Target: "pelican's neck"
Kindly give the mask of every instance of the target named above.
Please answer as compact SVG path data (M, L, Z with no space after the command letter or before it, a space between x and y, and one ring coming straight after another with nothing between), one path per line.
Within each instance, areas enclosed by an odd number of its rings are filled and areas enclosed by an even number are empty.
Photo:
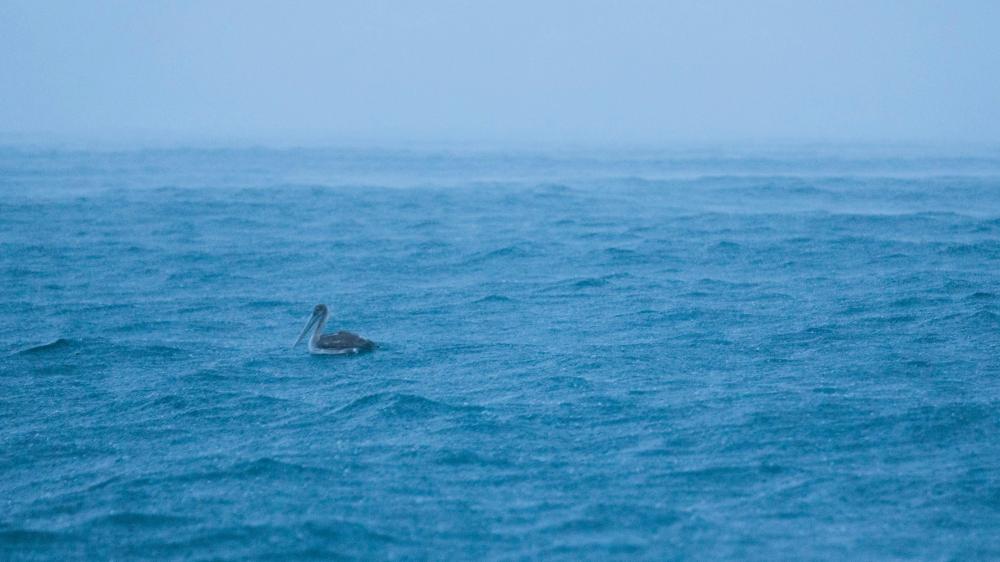
M315 345L319 340L324 330L328 317L328 311L322 314L319 318L316 323L315 329L310 341L311 346L315 346Z

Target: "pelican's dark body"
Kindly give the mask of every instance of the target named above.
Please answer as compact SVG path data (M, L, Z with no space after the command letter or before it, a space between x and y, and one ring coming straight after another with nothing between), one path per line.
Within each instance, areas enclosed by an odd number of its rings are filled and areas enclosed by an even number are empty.
M342 331L332 334L322 334L324 328L329 315L327 306L320 304L315 307L312 315L295 344L299 343L311 327L315 326L314 332L309 341L309 351L313 354L352 354L366 352L374 350L376 346L374 342L350 332Z
M321 335L315 342L310 341L310 351L313 353L356 353L370 351L375 348L374 342L350 332L344 331L340 331L334 334Z

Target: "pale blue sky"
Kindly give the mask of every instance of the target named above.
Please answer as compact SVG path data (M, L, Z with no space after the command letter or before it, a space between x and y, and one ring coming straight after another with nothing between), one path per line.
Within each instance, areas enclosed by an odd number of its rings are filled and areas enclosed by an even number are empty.
M641 1L321 2L0 1L0 132L103 137L134 135L247 139L511 141L574 142L646 142L798 140L1000 141L1000 2L838 1L645 2Z

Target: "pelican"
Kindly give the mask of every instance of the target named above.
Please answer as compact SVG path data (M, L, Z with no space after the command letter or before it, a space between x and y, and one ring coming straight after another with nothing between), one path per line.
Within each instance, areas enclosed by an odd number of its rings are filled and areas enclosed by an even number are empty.
M328 308L323 304L316 305L310 318L292 348L298 345L313 326L316 327L309 341L309 353L314 354L353 354L373 350L376 346L374 342L347 331L341 331L334 334L323 335L322 333L329 315Z

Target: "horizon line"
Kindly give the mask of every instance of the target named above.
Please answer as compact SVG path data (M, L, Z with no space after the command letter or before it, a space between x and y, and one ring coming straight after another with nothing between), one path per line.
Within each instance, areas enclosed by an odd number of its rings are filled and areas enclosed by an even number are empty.
M620 151L707 150L764 151L786 149L868 149L945 150L963 149L1000 150L1000 140L900 138L774 137L619 139L533 137L463 137L343 135L306 133L246 134L181 133L165 131L141 131L118 133L64 133L9 131L0 130L0 148L33 148L43 150L87 151L172 150L295 150L353 149L364 150L439 150L484 151L507 150L531 152L542 151Z

